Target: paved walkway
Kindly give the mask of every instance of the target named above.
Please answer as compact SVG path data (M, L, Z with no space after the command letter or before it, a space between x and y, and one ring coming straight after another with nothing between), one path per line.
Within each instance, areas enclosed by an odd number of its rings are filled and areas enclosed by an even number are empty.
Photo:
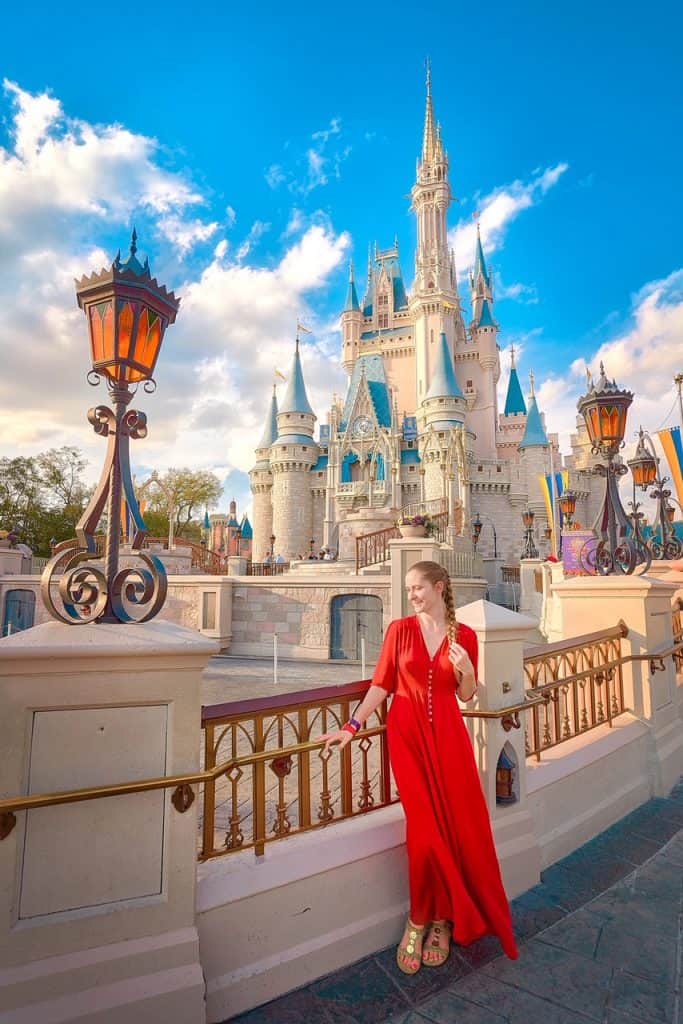
M497 941L486 938L466 948L455 948L445 966L405 977L395 966L393 947L317 981L297 991L233 1019L241 1024L578 1024L683 1024L681 983L683 899L683 779L668 797L653 799L544 872L541 883L512 902L513 922L521 953L515 963L501 956Z
M273 683L273 658L246 658L227 655L218 655L211 658L203 673L201 701L203 705L268 696L346 683L362 679L361 663L343 660L326 661L278 660L278 684ZM366 677L371 674L374 663L368 662L366 669Z

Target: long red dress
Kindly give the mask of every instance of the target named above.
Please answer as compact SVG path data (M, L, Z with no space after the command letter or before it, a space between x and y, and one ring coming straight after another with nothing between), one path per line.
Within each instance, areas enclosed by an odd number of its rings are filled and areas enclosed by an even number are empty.
M392 621L387 630L372 682L393 694L387 720L390 759L406 818L411 920L418 925L437 919L453 920L453 939L463 946L490 932L498 936L508 958L517 958L508 902L502 883L487 810L469 736L455 696L456 677L448 655L447 636L431 659L416 615ZM473 629L458 623L456 641L465 648L477 672L477 640Z

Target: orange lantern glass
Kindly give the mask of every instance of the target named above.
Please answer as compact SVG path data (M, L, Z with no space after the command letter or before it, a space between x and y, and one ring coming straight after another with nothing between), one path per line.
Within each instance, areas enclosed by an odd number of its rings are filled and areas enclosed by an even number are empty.
M601 374L597 384L593 384L590 391L578 401L577 406L584 419L589 436L594 449L607 456L616 454L623 442L626 426L627 411L633 400L633 393L619 389L615 382L607 379L602 362L600 363Z
M635 485L641 488L642 491L646 491L655 481L657 473L657 463L655 458L651 452L647 448L643 432L641 427L639 434L639 440L635 455L633 459L628 460L628 465L632 473Z
M129 384L147 380L152 377L167 326L175 321L180 300L151 276L147 260L142 265L136 256L136 232L133 231L128 259L122 262L118 253L110 269L84 277L76 283L76 293L79 306L86 313L90 339L92 368L96 373L105 375L111 383Z

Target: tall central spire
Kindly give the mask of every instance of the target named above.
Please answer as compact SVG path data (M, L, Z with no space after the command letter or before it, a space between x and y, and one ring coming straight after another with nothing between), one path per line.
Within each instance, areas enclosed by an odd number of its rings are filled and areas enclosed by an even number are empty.
M423 137L422 158L423 163L429 163L433 162L436 153L437 139L434 121L431 88L431 68L429 58L426 61L426 101L425 120Z

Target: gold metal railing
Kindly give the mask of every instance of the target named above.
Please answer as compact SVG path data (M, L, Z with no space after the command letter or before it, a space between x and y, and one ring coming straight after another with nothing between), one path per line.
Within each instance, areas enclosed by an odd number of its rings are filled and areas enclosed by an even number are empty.
M25 795L0 800L0 840L14 829L17 811L161 789L173 789L172 804L182 814L194 802L196 786L204 784L203 808L200 812L201 843L200 860L251 848L261 854L266 843L390 805L398 799L391 775L386 735L386 704L381 705L353 744L324 756L321 735L346 721L370 684L368 680L338 686L206 707L201 711L204 734L203 767L197 772L54 793ZM682 607L680 603L672 610L673 644L665 649L636 655L622 656L621 641L629 632L623 621L607 630L527 650L523 668L529 687L522 702L497 710L463 709L464 718L499 719L505 732L519 727L524 713L527 755L540 760L542 752L612 720L624 711L622 666L629 661L648 661L650 674L664 669L664 658L672 657L678 667L683 657Z
M678 649L673 653L674 662L677 674L683 672L683 600L679 598L676 602L672 610L672 628L674 643Z
M290 569L290 562L265 562L259 563L248 560L246 567L246 576L274 576L281 575Z
M527 691L545 698L543 704L535 706L527 720L525 731L526 753L540 759L541 752L605 723L611 725L613 718L624 712L622 665L626 659L621 654L621 641L629 632L623 621L613 628L573 638L571 642L563 641L527 649L524 659L524 674L529 687Z
M356 538L356 574L361 568L387 561L390 556L389 541L401 537L400 531L396 525L366 534L361 535Z
M204 766L210 772L219 761L231 764L225 774L205 784L200 859L254 847L256 853L262 853L266 843L395 803L385 731L386 704L382 705L366 724L355 743L325 757L319 736L345 723L369 686L368 680L337 686L203 708Z

